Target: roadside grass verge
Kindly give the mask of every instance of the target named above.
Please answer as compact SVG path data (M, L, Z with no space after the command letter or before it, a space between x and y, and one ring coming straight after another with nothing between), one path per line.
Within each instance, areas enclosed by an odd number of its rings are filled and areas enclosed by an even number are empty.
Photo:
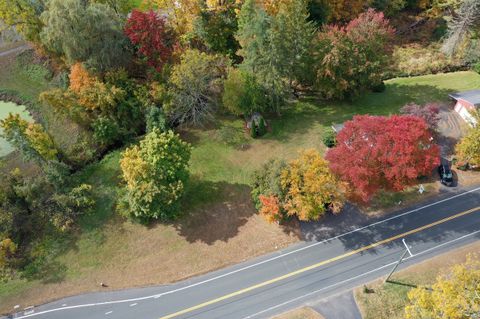
M467 254L480 252L480 242L476 242L466 246L438 256L400 271L393 276L391 280L405 284L403 285L387 283L383 283L383 280L378 280L366 285L372 291L366 294L363 287L356 288L354 292L355 298L364 319L404 319L404 309L408 301L407 293L413 288L405 285L424 285L428 286L434 283L437 276L448 270L453 265L465 262Z
M324 317L314 310L308 307L304 307L302 308L296 309L281 315L273 317L272 319L324 319Z
M121 150L114 151L97 163L90 165L76 175L78 182L90 183L94 186L97 203L95 211L79 221L77 230L71 234L71 240L63 240L55 261L64 266L65 274L59 282L51 283L17 280L0 285L0 311L7 311L21 300L25 305L42 303L55 298L99 289L99 282L106 282L111 289L166 283L209 271L278 249L299 240L300 235L297 226L283 227L265 222L255 211L250 198L250 189L253 171L272 158L290 159L296 157L302 148L315 148L324 153L322 135L328 126L351 119L354 114L374 114L387 115L396 113L405 104L410 102L423 103L435 101L448 104L447 93L480 87L480 76L471 71L386 81L387 89L382 93L370 93L352 102L326 102L313 97L306 97L289 105L280 116L268 116L270 132L260 139L251 139L243 129L243 119L223 115L207 127L180 131L181 136L193 145L191 164L191 180L182 203L182 216L175 222L168 224L158 224L147 227L124 220L115 211L116 203L122 187L119 164ZM401 200L408 201L409 193L405 192L399 200L399 195L387 195L377 203L381 209ZM412 195L418 196L413 188Z

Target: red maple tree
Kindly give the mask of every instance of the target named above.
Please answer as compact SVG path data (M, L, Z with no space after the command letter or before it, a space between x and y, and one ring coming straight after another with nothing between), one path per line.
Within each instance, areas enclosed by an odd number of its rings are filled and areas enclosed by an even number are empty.
M158 71L161 71L162 67L172 54L172 49L170 43L170 35L166 28L165 19L152 10L146 12L142 12L134 9L126 23L124 30L125 33L132 43L138 47L138 52L146 58L147 64L153 67Z
M430 175L432 171L439 163L440 149L434 142L431 134L425 121L419 117L408 115L401 116L397 115L389 117L363 115L354 117L352 121L346 122L344 127L337 137L337 146L328 152L326 158L330 163L331 170L350 185L353 197L367 203L375 193L381 189L392 191L401 191L407 186L413 185L418 177Z

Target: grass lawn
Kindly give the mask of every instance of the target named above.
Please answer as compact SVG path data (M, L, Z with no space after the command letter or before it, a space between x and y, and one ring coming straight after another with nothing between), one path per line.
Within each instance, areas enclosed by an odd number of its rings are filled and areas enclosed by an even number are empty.
M322 137L323 131L333 123L340 123L351 118L355 114L392 114L398 112L400 107L409 102L424 103L434 101L447 103L447 93L480 87L480 76L472 72L457 73L389 80L385 92L368 94L353 102L325 102L309 97L293 103L283 111L282 116L268 118L271 131L260 139L253 140L243 132L243 120L232 117L222 117L214 124L202 129L189 129L179 133L194 146L191 162L191 181L182 204L183 216L177 222L170 224L159 224L149 227L134 224L119 217L115 212L116 198L120 191L119 151L114 151L101 161L88 167L77 175L78 180L94 185L98 205L94 213L81 219L78 231L62 240L51 240L46 247L55 253L55 282L44 283L39 281L26 282L19 280L0 285L0 311L7 311L21 300L25 305L42 302L69 294L97 290L100 282L105 282L113 289L171 282L241 261L288 245L300 239L296 226L284 227L266 223L255 211L250 199L251 173L272 157L289 159L295 157L302 148L315 148L323 152ZM38 94L38 90L30 89L29 94ZM7 83L0 78L0 88ZM21 84L15 84L16 89L21 90ZM391 201L385 204L399 200L395 196Z
M355 298L360 309L364 319L404 319L404 307L408 301L407 294L411 288L407 286L388 283L384 285L383 280L378 280L366 286L374 291L370 293L365 293L363 287L360 287L355 290ZM419 264L410 267L397 273L393 276L392 280L409 285L430 285L435 282L435 278L440 274L447 270L453 265L465 262L467 254L478 253L480 250L480 241L435 257Z
M310 308L306 307L298 309L297 309L278 316L271 318L274 319L324 319L324 317L314 310Z

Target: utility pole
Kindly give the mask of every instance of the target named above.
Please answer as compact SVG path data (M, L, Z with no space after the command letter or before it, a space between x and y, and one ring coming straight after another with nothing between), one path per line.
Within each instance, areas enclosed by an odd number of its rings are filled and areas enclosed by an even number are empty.
M407 254L407 253L412 257L413 255L410 250L406 243L405 242L403 238L402 241L406 248L405 250L398 261L390 272L386 278L384 282L385 283L389 282L389 280L390 278L401 263Z

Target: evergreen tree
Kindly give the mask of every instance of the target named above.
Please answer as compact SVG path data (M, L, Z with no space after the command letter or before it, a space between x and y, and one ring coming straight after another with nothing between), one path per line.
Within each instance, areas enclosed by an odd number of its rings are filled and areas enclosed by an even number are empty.
M263 8L257 5L255 0L246 0L241 9L239 15L239 28L237 34L237 40L239 41L241 48L238 53L243 58L243 62L240 66L242 69L256 76L259 84L263 86L269 99L269 104L272 109L278 112L284 100L285 92L285 85L280 70L280 66L277 58L272 52L272 44L269 30L272 24L272 21Z
M308 74L314 74L310 72L312 63L311 61L312 43L316 30L313 22L309 21L308 4L306 0L297 0L299 1L283 2L280 5L279 12L273 20L272 26L269 30L270 50L269 50L282 77L288 80L291 86L294 81L303 83L307 82Z
M238 20L238 29L236 37L241 47L237 54L243 58L242 68L254 74L260 70L265 63L265 60L268 55L268 31L271 21L264 9L257 5L255 0L246 0L239 13Z

